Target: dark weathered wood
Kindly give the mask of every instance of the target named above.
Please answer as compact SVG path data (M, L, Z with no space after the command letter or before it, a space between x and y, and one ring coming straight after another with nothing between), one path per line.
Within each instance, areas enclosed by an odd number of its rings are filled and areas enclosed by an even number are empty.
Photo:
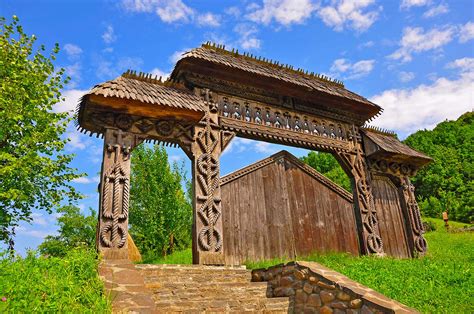
M378 176L374 176L373 181L373 191L374 199L378 214L381 235L384 245L385 253L392 256L403 258L409 257L411 256L409 248L407 244L407 239L405 227L406 225L402 212L398 190L388 177Z
M221 186L223 213L224 221L239 220L239 225L224 224L225 259L227 264L239 264L247 260L258 260L278 257L297 258L315 252L326 252L331 251L348 252L355 255L359 253L352 202L348 199L347 192L332 189L329 180L313 176L305 170L305 164L285 152L277 154L269 164L265 159L259 168L257 163L248 167L257 166L252 171L240 170L245 174L241 175L238 171L223 178Z

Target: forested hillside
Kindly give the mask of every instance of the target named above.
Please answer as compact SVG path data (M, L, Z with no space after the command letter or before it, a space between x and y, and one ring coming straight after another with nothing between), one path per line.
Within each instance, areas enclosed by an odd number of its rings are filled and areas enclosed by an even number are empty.
M473 162L474 142L474 112L467 112L455 121L446 121L439 124L432 130L420 130L410 136L403 142L411 147L428 155L434 159L432 163L420 170L413 179L420 207L424 215L432 217L440 217L443 211L448 210L450 219L465 222L470 222L474 220L473 210L474 206L474 166Z

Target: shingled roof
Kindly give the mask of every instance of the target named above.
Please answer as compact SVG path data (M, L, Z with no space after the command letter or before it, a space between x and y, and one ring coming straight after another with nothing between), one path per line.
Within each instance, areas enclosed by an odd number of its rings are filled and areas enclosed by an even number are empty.
M418 166L422 166L432 161L432 158L424 154L413 149L399 141L393 134L386 134L368 129L363 129L365 136L375 145L366 145L366 152L368 157L388 157L392 160L403 161L411 163Z
M128 72L112 80L97 85L89 92L84 96L91 95L99 95L105 97L113 97L121 99L126 99L138 101L159 106L166 106L202 112L206 112L206 105L200 98L184 88L178 88L173 84L154 79L149 75L139 75Z
M363 97L346 89L341 81L331 79L325 76L306 72L300 69L295 70L292 66L284 65L277 62L255 57L248 54L240 54L236 51L226 51L224 46L218 46L207 43L188 52L184 53L171 75L171 78L177 78L180 70L180 63L185 63L193 59L199 60L233 69L243 71L255 75L278 80L287 84L295 85L303 88L309 92L317 92L342 98L355 102L362 106L369 107L372 117L382 111L382 108Z

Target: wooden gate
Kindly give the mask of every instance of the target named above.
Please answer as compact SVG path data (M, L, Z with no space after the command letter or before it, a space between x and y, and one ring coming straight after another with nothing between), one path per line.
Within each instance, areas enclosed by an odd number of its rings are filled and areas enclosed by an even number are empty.
M247 260L259 260L280 257L294 258L316 252L326 252L330 251L347 252L355 255L359 254L358 238L352 199L352 195L286 151L282 151L270 157L223 177L221 182L223 210L225 256L226 264L240 264Z

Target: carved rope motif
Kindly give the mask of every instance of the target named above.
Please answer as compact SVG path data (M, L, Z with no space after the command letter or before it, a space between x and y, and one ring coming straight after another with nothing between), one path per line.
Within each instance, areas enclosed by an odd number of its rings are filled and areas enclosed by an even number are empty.
M123 135L121 131L116 131L113 135L117 137L117 143L114 144L108 143L106 147L107 154L114 154L114 163L105 171L102 183L102 217L105 221L101 225L100 238L104 246L110 248L122 248L127 240L127 233L123 224L127 222L129 207L129 201L130 175L123 165L123 162L129 160L131 147L124 144L121 145Z
M384 254L383 243L380 235L376 210L371 187L371 179L365 156L362 149L361 137L357 128L354 126L350 136L353 140L353 149L351 153L338 153L339 158L341 158L351 170L354 178L356 193L357 198L354 199L357 203L360 212L363 230L362 231L364 250L368 253Z
M200 187L202 193L198 193L196 197L198 208L198 215L203 225L199 231L198 238L199 245L203 251L219 252L222 248L222 236L221 231L216 228L216 224L221 215L221 199L218 192L220 188L219 167L219 163L218 154L216 154L216 149L219 144L219 132L217 123L212 120L208 112L200 124L205 127L198 133L196 140L199 148L199 152L196 163L197 171L197 181Z
M404 177L401 179L402 183L402 187L407 209L411 227L413 234L414 247L418 253L424 254L427 249L427 244L426 240L423 235L424 231L419 208L416 200L414 192L415 188L411 183L409 177Z

